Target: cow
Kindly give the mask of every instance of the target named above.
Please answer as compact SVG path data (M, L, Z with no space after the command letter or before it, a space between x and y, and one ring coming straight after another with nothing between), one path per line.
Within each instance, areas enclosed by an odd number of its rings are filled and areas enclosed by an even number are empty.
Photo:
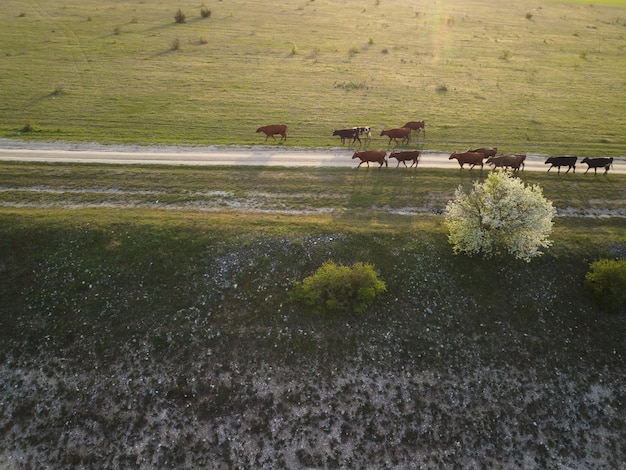
M360 145L361 141L359 137L359 132L357 128L350 129L342 129L333 131L333 136L339 136L343 146L345 143L346 139L352 139L352 143L356 143L357 139Z
M605 157L591 158L585 157L581 163L585 163L589 166L585 172L585 175L592 167L594 170L594 174L597 174L597 168L605 168L604 176L607 174L613 162L613 157Z
M401 138L403 143L408 143L410 138L411 129L404 127L402 128L398 128L386 130L383 130L380 135L389 137L389 145L393 139L397 143L397 138Z
M365 136L365 137L368 141L371 137L371 127L369 126L364 126L360 127L355 127L352 129L356 129L358 132L360 136Z
M577 157L565 156L561 156L559 157L549 157L544 163L552 165L548 168L548 172L554 167L558 167L558 174L560 174L560 166L568 166L567 174L572 168L574 174L576 165Z
M281 135L281 142L287 138L287 125L275 124L277 125L269 125L260 127L255 131L258 133L263 132L266 136L266 142L270 134L275 141L274 135Z
M386 157L386 151L380 151L368 150L364 151L355 152L352 158L353 159L359 158L361 161L357 168L361 166L363 163L367 163L368 168L369 166L369 162L376 162L380 164L379 168L383 167L383 163L387 168L388 164Z
M395 158L399 161L398 162L396 167L397 169L401 161L407 168L406 161L413 161L409 168L414 166L417 167L420 155L420 151L415 150L403 151L398 151L394 150L389 156L388 159Z
M424 135L424 140L425 138L425 122L426 121L423 120L419 121L411 121L407 122L404 126L401 126L405 128L409 128L412 130L417 131L417 134L419 138L419 134L420 130L422 130Z
M491 157L495 157L497 153L497 147L484 148L483 146L483 148L479 148L472 150L467 150L467 152L481 153L482 154L487 158Z
M457 159L462 171L466 163L470 165L470 170L473 169L475 165L480 165L482 172L483 168L483 159L485 158L482 153L474 152L469 152L457 153L455 152L450 155L449 160Z
M486 160L486 164L493 165L493 169L500 168L508 169L509 167L513 169L513 171L518 171L524 168L524 162L526 158L526 154L502 154L504 155L492 156Z

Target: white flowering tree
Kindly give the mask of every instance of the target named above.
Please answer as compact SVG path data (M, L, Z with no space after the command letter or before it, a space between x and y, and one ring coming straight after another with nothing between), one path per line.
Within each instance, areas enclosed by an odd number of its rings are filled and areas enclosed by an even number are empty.
M487 179L482 183L475 181L471 192L467 195L460 186L455 193L455 199L448 202L445 211L445 224L449 231L449 239L455 253L482 254L487 258L497 254L507 253L517 258L528 262L534 257L541 255L541 249L551 246L549 238L553 224L552 220L556 212L551 202L544 197L541 189L538 185L525 186L523 182L505 172L491 172Z

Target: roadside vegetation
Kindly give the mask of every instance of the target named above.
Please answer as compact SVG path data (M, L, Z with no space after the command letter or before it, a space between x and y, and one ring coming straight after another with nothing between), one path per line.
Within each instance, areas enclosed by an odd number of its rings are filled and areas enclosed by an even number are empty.
M4 58L0 90L0 135L11 138L64 141L207 144L244 146L262 144L262 138L253 131L260 125L283 123L290 127L286 147L325 147L338 145L333 129L367 124L375 130L374 146L387 146L379 130L399 126L410 120L426 120L428 141L412 146L451 151L486 145L514 151L598 156L626 154L624 135L626 110L624 89L626 10L622 2L533 2L522 0L509 5L495 0L418 1L409 5L400 0L341 2L286 0L272 9L262 2L231 1L202 4L164 1L149 6L138 3L73 0L26 3L15 0L0 3L0 55Z

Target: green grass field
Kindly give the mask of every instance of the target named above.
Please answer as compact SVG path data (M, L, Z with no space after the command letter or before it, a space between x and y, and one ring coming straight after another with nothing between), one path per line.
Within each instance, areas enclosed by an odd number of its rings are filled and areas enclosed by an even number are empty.
M0 56L4 57L0 79L0 136L27 139L114 142L254 145L263 143L263 136L254 132L259 125L277 122L289 125L289 147L322 147L338 145L333 129L357 125L373 125L377 139L371 145L387 145L378 135L381 129L400 126L408 120L425 119L428 127L424 148L455 149L476 145L496 145L505 151L539 151L552 154L625 155L626 147L625 41L626 7L625 2L532 2L524 0L506 5L496 0L402 2L398 0L333 2L320 0L286 0L270 8L265 3L240 0L206 3L159 1L113 2L89 0L19 1L7 0L0 5ZM185 24L177 24L173 18L179 8L187 15ZM201 7L211 10L210 18L201 18Z

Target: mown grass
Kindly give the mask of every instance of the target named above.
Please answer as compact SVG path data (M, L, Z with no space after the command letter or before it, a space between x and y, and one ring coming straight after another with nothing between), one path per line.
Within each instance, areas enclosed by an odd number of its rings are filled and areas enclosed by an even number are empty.
M212 17L203 19L198 4L163 1L149 4L66 0L59 2L30 4L9 0L0 4L0 53L4 58L0 90L0 132L5 136L26 139L116 142L256 145L264 139L253 131L260 125L281 121L290 127L287 147L324 147L337 144L331 133L336 128L355 125L371 125L376 130L402 125L409 119L427 120L427 148L449 149L460 146L495 145L510 151L623 155L626 101L623 92L625 9L620 1L607 5L572 2L517 2L508 6L494 0L407 3L396 0L360 4L287 0L275 8L239 0L211 5ZM175 24L174 15L179 8L187 15L187 23ZM177 40L180 47L173 51L172 42ZM377 136L372 146L384 143Z

